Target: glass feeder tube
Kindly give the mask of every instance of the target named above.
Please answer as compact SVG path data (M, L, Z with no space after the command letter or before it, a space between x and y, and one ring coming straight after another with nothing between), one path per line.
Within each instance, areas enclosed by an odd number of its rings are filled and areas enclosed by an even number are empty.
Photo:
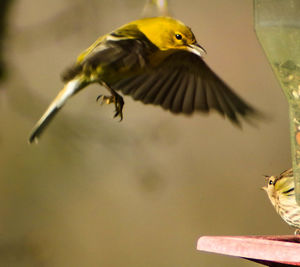
M296 194L296 200L300 205L300 0L254 0L255 30L259 41L285 94L289 107L290 131L292 157Z

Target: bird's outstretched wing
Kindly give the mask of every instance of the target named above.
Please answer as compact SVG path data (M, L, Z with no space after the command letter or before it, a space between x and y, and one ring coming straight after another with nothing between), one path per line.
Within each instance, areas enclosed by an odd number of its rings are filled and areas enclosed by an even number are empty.
M168 110L174 113L179 113L190 114L196 111L207 112L211 110L216 110L221 114L228 117L234 123L239 125L240 121L237 115L245 116L256 113L254 109L237 95L226 83L219 78L199 56L187 51L176 51L169 55L159 64L154 67L150 67L140 73L119 81L113 84L109 84L114 90L121 90L123 94L132 96L135 100L139 100L146 104L150 104L159 105Z

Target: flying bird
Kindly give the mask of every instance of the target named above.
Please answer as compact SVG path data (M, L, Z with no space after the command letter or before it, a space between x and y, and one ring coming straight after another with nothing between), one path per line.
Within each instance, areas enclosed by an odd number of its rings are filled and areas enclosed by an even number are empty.
M107 88L111 95L100 95L97 99L106 104L114 103L115 109L114 117L119 117L122 121L124 103L123 98L118 92L127 95L146 104L158 105L173 113L191 114L196 111L207 112L214 109L237 125L241 125L239 116L244 117L255 114L256 110L243 100L220 78L210 68L204 61L202 57L206 51L197 41L191 29L181 22L172 17L160 17L144 18L131 22L99 38L87 49L79 55L76 62L62 74L64 86L34 127L29 138L30 143L37 139L56 114L63 106L69 98L90 84L97 83Z

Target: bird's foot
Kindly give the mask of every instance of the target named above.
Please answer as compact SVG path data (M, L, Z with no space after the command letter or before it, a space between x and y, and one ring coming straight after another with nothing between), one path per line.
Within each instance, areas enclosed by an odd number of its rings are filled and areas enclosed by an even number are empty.
M96 100L97 101L101 100L100 104L102 105L105 104L109 104L114 103L115 105L115 111L114 118L116 118L118 116L120 116L120 121L122 121L123 117L123 112L122 112L124 104L124 100L123 99L120 95L116 94L114 95L107 96L105 95L99 95Z

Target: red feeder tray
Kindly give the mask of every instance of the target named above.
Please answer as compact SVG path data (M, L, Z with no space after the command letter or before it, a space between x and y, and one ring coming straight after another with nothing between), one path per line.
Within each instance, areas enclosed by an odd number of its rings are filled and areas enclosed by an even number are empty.
M199 238L197 245L197 249L201 251L211 252L216 253L244 258L268 266L300 266L300 236L289 235L285 236L203 236Z

